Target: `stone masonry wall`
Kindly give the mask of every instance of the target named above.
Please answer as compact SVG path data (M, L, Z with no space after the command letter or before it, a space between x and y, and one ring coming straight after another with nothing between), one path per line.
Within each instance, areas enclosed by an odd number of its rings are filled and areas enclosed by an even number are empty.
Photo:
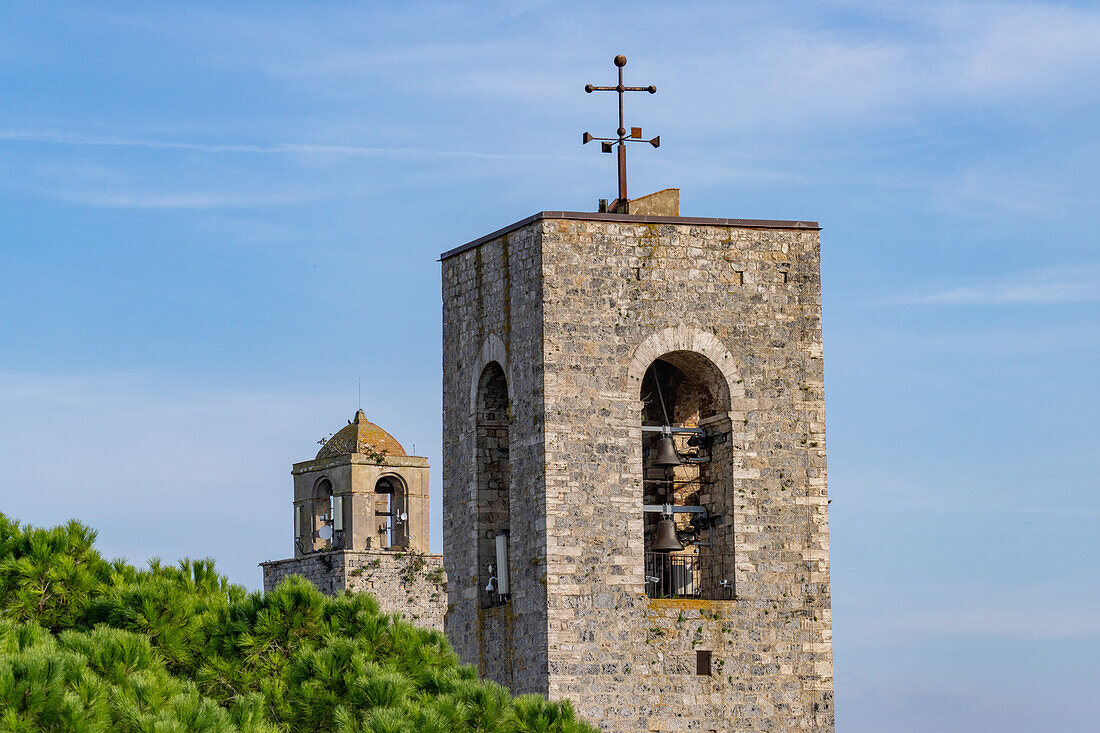
M573 698L580 712L610 731L749 730L832 731L832 676L818 232L811 230L680 224L640 224L542 219L547 480L550 695ZM732 498L737 598L729 601L656 601L643 595L640 377L655 358L672 351L695 351L719 366L729 382ZM712 675L696 676L696 651L712 652Z
M818 231L796 226L634 222L628 217L544 216L444 260L444 464L445 552L449 572L466 586L476 552L473 545L473 481L470 385L488 353L502 353L510 362L513 509L527 525L512 527L513 567L534 571L533 583L514 583L512 609L527 616L521 633L493 638L509 645L514 659L534 671L512 689L571 698L582 715L609 731L833 731L832 663ZM712 470L728 477L721 505L732 514L736 598L722 601L647 599L643 566L641 378L653 360L675 350L700 353L716 365L729 385L730 411L713 422L727 438ZM464 660L476 662L476 588L452 588L447 629ZM695 675L699 651L711 652L711 675ZM524 242L523 257L513 257L516 242Z
M441 555L377 551L337 551L316 553L301 558L273 561L262 563L265 591L270 591L286 576L295 574L306 578L327 595L335 595L343 590L367 592L374 596L384 612L401 615L416 625L443 631L447 603L446 578Z
M547 693L545 561L545 493L543 485L541 288L540 281L541 254L537 229L521 229L443 263L444 440L443 505L444 558L450 583L446 632L463 661L477 666L482 674L520 693ZM494 361L504 370L508 392L508 529L512 599L506 604L482 609L478 597L488 581L485 563L478 556L477 388L484 368ZM495 435L503 431L501 426L493 427Z

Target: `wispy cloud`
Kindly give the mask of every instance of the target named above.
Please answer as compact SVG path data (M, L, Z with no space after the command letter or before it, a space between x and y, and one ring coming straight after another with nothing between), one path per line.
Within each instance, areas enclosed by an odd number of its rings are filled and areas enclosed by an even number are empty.
M987 670L976 662L953 667L950 672L931 675L914 667L908 660L880 651L891 660L886 670L846 669L838 671L837 698L838 721L843 720L845 730L851 733L879 733L885 730L895 733L1003 733L1049 729L1060 730L1080 730L1088 728L1086 715L1078 717L1071 703L1088 683L1060 685L1055 693L1044 689L1044 694L1018 695L994 682ZM1026 673L1036 674L1040 670L1030 669Z
M831 16L800 7L794 12L773 12L755 4L700 3L694 9L671 18L662 6L641 4L623 22L628 47L656 39L657 28L664 39L694 38L688 48L669 42L632 62L633 72L655 81L672 103L653 105L675 120L685 107L706 99L709 114L692 116L685 124L713 130L735 127L815 126L824 123L865 126L889 119L895 122L936 110L1048 99L1059 104L1068 100L1064 91L1094 88L1095 68L1100 62L1100 12L1041 3L999 2L987 3L935 2L921 5L856 3L857 22L840 24ZM484 38L479 27L467 27L463 42L425 49L416 37L395 37L383 48L332 30L323 21L310 36L288 39L298 53L293 58L253 52L248 60L281 79L380 81L409 72L437 95L553 101L554 111L591 109L592 102L560 82L567 69L576 69L576 78L587 80L595 72L589 65L590 48L606 45L606 31L562 20L559 14L526 24L504 43Z
M872 646L912 635L924 635L944 637L1001 638L1025 640L1100 639L1100 615L1095 612L1097 600L1094 586L1069 573L1054 574L1050 577L1027 577L1027 582L1011 585L992 578L962 580L952 577L939 577L929 580L914 578L904 581L892 577L886 582L870 580L856 593L848 596L849 612L835 619L839 633L861 646Z
M612 38L618 51L646 47L646 55L632 56L631 69L659 86L666 102L652 105L652 120L684 118L682 111L705 101L708 114L688 115L682 129L729 130L735 128L815 127L824 124L868 126L884 120L909 121L926 111L1043 99L1052 104L1069 104L1085 89L1095 88L1095 69L1100 60L1100 14L1093 9L1023 2L838 3L849 7L840 23L834 8L768 3L701 2L671 16L662 4L637 3L610 40L606 28L550 5L531 4L520 19L508 4L475 15L443 2L419 8L414 24L399 10L374 8L286 7L257 18L239 11L204 8L141 10L139 31L198 58L208 67L254 71L277 86L316 99L365 97L425 99L461 112L469 103L535 102L553 119L591 109L593 102L578 91L585 80L596 82L592 49L605 49ZM447 27L447 39L425 44L425 28ZM393 30L382 38L372 29L385 26Z
M6 186L45 198L99 208L140 209L236 209L284 205L337 198L353 198L369 195L383 185L390 190L444 178L453 182L490 174L503 167L537 163L543 171L579 156L576 151L556 155L287 142L266 144L212 142L123 135L100 135L50 130L0 129L0 145L27 146L30 155L14 158L4 177ZM137 161L112 153L124 147L143 151ZM157 155L158 151L181 153L173 158ZM108 151L108 156L97 155L97 148ZM20 170L22 161L34 162Z
M1094 609L1059 606L1055 608L1008 608L1000 607L953 609L917 614L896 616L885 622L895 631L974 636L991 636L1033 640L1100 637L1100 616Z
M373 157L385 156L398 157L480 159L488 160L553 159L561 156L501 153L398 147L376 147L307 143L243 144L239 143L213 143L186 141L162 140L134 137L98 136L50 131L16 130L0 130L0 140L31 143L101 147L131 147L151 149L194 151L209 153L230 153L276 155L323 155Z
M1100 264L1070 268L1047 268L988 277L952 278L886 302L897 305L998 305L1025 304L1033 305L1100 302Z
M311 197L289 193L255 194L207 192L188 192L166 193L140 192L115 193L91 191L39 190L50 198L98 208L143 209L228 209L283 205L303 202Z
M823 141L838 130L871 130L892 140L909 134L924 140L930 117L993 109L995 114L1095 97L1095 69L1100 63L1100 14L1092 9L1017 2L927 4L840 2L847 9L842 23L827 9L791 10L747 4L702 3L671 19L662 7L642 4L623 22L624 51L647 42L659 27L669 42L631 58L631 73L662 88L658 98L644 102L645 121L675 146L675 163L646 159L646 169L677 183L690 176L695 185L837 182L839 160L869 161L854 177L862 184L874 183L885 152L873 155L865 138L836 145L827 161ZM322 110L296 129L285 128L258 142L239 120L226 120L212 139L194 139L192 134L144 132L174 129L151 118L131 133L97 134L64 124L9 120L0 141L79 148L133 148L231 156L282 156L296 163L355 161L452 163L445 176L468 176L475 164L576 160L582 152L561 145L561 120L572 118L577 130L606 121L602 104L580 92L580 85L612 69L592 69L592 48L606 46L606 36L547 5L532 3L510 27L516 9L506 4L475 17L442 3L418 11L429 22L456 29L445 42L425 43L424 32L412 32L400 10L320 7L307 13L289 7L258 18L247 12L217 8L163 9L110 16L117 33L157 37L169 48L197 61L202 72L225 69L247 73L274 98L306 99ZM1069 178L1048 174L1058 166L1048 159L1022 160L1009 171L962 170L925 176L907 169L891 184L926 189L940 209L1060 215L1095 204L1080 179L1091 172L1097 153L1084 151L1082 171ZM486 121L470 111L481 105L503 116L500 129L528 129L532 138L510 141L515 153L495 142L436 145L437 136L409 134L418 125L394 110L416 110L430 96L434 119ZM80 193L58 197L106 207L232 207L251 197L183 190L165 195ZM790 137L790 128L809 130L803 143ZM706 99L707 114L682 114ZM384 26L395 30L382 39L367 29ZM715 141L715 132L733 132L734 138ZM302 141L307 128L322 142ZM758 165L752 157L754 149L767 151ZM530 142L552 138L552 147ZM752 129L752 146L741 143Z

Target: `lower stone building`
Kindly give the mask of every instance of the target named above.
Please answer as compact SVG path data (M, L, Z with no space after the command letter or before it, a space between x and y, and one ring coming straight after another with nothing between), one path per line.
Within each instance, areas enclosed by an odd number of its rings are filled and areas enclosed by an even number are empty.
M335 550L317 552L304 557L262 563L265 591L271 590L287 575L299 575L310 581L327 595L336 595L343 591L363 591L375 596L385 613L398 613L414 624L442 631L447 603L445 578L441 555L382 550L376 551L353 551Z
M371 592L386 612L397 613L422 626L443 630L447 601L445 576L441 555L429 553L428 459L409 455L390 434L373 423L359 410L349 424L326 440L314 460L293 464L294 481L293 514L294 558L262 562L265 592L288 575L297 574L313 582L322 592L333 595L345 590Z

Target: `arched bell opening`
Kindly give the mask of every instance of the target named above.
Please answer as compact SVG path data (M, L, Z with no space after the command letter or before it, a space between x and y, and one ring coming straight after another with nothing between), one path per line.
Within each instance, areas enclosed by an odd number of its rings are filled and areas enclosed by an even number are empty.
M408 493L404 481L396 475L387 475L379 479L375 485L375 515L378 520L377 529L377 545L380 549L397 550L406 550L408 546Z
M482 608L506 603L510 596L510 577L508 555L508 539L510 523L510 438L508 386L506 376L500 364L494 361L486 366L480 377L477 392L476 417L477 532L479 601Z
M692 351L673 351L658 357L647 369L641 382L645 572L646 592L653 597L677 597L732 598L733 583L732 510L733 485L729 433L730 392L726 379L717 366L705 356Z
M332 548L333 532L333 484L327 477L322 477L315 483L309 505L309 531L306 540L306 547L311 551L325 550Z

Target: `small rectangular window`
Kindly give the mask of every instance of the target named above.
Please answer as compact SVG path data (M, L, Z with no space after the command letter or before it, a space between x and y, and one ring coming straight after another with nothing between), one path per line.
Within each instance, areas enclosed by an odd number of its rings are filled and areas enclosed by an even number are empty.
M711 676L711 651L707 650L696 650L697 662L697 669L696 674L700 675Z

